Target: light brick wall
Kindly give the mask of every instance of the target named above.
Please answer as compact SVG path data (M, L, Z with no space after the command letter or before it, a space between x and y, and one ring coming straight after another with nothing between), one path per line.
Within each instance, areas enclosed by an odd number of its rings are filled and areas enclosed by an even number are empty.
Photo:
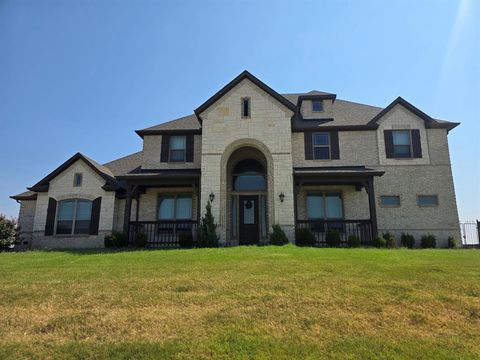
M323 100L323 111L319 112L313 112L312 109L312 100L306 100L302 101L301 109L301 113L304 119L314 119L333 118L333 103L331 99L327 99Z
M265 92L249 81L245 79L231 90L218 101L200 115L203 119L202 140L202 146L201 209L203 214L210 192L214 193L216 197L212 205L212 211L218 223L218 230L222 240L226 241L226 195L226 167L230 154L240 146L243 138L245 146L252 146L262 151L267 159L272 176L273 183L269 190L269 205L270 225L279 223L293 239L293 194L291 140L291 124L290 120L293 113ZM251 117L247 119L241 118L241 97L251 97ZM286 196L284 202L280 203L278 196L282 191Z
M18 223L20 227L20 234L22 243L26 243L30 244L32 237L36 205L36 200L22 200L20 206L18 219Z
M105 191L101 188L106 182L82 160L78 160L50 182L49 191L44 193L38 193L34 218L32 248L82 248L103 247L104 239L104 234L111 232L113 225L113 219L115 203L115 192L109 192ZM58 201L73 198L79 198L93 200L98 197L102 197L99 224L99 234L95 236L86 235L78 236L62 236L58 235L48 236L44 236L49 196ZM83 173L82 187L73 187L74 173Z
M143 156L142 169L183 169L200 168L201 160L201 151L202 135L194 135L194 157L193 162L177 163L172 163L160 162L161 156L161 151L162 135L145 135L143 143Z

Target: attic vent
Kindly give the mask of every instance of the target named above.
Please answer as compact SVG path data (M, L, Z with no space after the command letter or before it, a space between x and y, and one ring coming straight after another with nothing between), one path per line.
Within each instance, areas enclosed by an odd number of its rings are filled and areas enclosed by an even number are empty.
M249 118L250 116L250 98L246 97L245 97L241 99L242 108L241 110L242 118Z

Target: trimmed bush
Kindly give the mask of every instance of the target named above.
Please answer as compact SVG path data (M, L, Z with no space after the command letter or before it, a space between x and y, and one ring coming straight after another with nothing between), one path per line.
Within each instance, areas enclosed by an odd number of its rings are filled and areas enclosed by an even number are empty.
M275 224L276 225L272 225L272 232L270 235L270 242L269 240L270 245L274 245L281 246L286 244L289 242L287 237L284 232L279 225Z
M6 215L0 214L0 251L12 249L16 245L20 243L20 235L19 228L15 219L7 219Z
M401 242L402 246L407 248L412 249L415 245L415 240L414 236L406 233L403 233L401 236Z
M187 232L183 233L180 233L179 236L179 247L182 248L192 248L194 245L193 237L191 233Z
M298 246L315 246L316 242L315 236L314 235L312 231L308 228L297 228L295 234L295 244Z
M435 248L436 246L436 238L434 235L428 234L430 235L425 235L421 237L421 247L424 248Z
M148 237L146 233L142 232L138 232L135 237L135 246L141 248L145 248L147 245L148 241Z
M387 249L388 248L395 248L397 247L397 243L396 239L394 235L388 232L383 234L383 238L385 239Z
M386 246L386 241L382 236L378 236L374 238L373 242L373 246L377 248L385 248Z
M331 229L327 231L325 238L326 244L330 247L337 247L339 246L341 241L340 232L337 230L335 230Z
M124 247L128 246L128 241L127 237L125 233L116 231L112 231L112 233L107 235L105 235L104 242L105 247L109 248L112 247Z
M209 200L206 206L206 212L202 218L200 222L199 230L199 243L200 247L219 247L219 237L216 232L217 225L211 211L211 205Z
M349 236L347 240L348 244L348 246L352 248L359 247L360 245L360 238L356 235L353 234Z
M455 249L453 248L458 248L459 246L459 242L454 238L450 236L449 238L448 236L448 248Z

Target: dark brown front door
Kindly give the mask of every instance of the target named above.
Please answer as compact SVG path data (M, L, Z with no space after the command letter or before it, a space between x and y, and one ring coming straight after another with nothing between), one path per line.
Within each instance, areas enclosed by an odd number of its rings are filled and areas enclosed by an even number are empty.
M240 245L255 245L259 243L258 204L258 196L239 196L239 241Z

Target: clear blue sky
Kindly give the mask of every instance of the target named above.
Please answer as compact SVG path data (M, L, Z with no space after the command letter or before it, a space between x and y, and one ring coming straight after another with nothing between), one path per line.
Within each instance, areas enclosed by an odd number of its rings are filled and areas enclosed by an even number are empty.
M134 130L166 121L189 113L245 68L279 92L298 92L316 89L336 93L341 98L384 107L400 95L434 117L463 123L449 134L455 184L461 220L480 218L480 2L474 0L458 1L288 1L156 1L0 0L0 212L16 217L19 205L7 197L25 190L79 150L100 162L105 162L139 150L142 142Z

